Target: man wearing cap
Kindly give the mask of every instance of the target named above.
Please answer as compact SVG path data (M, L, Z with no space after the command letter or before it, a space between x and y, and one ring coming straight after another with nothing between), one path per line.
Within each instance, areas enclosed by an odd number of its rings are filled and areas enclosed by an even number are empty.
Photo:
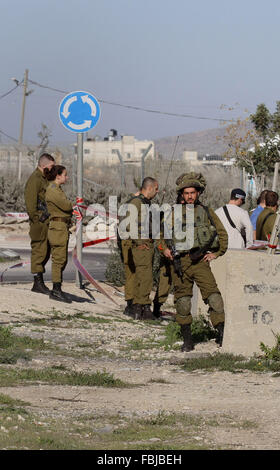
M227 232L213 210L201 204L199 197L206 187L206 182L202 175L191 172L181 175L176 181L177 193L182 195L184 203L173 206L171 224L168 224L165 219L161 232L161 237L158 247L171 262L171 271L174 290L174 298L176 310L176 321L180 325L184 342L181 351L191 351L194 347L191 331L192 316L191 309L192 290L194 281L199 288L204 302L209 305L210 318L213 326L218 332L218 344L222 345L225 317L223 300L209 264L213 260L227 251ZM167 225L171 225L172 233L168 229L170 239L163 233ZM181 232L176 229L180 217ZM182 236L184 226L185 240ZM177 270L179 260L181 269Z
M253 243L253 227L248 212L240 207L245 204L246 194L242 189L236 188L231 191L230 201L225 206L221 207L215 211L216 215L219 217L228 234L228 249L242 249L251 246Z

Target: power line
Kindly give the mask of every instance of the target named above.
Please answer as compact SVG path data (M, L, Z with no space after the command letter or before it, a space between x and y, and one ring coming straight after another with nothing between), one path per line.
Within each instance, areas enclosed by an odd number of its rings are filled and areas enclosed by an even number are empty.
M17 82L15 86L11 89L5 93L1 95L0 96L0 100L4 98L10 94L18 88L23 82L23 79L21 82ZM3 135L13 141L18 142L18 139L15 138L9 135L0 129L0 134Z
M3 131L0 129L0 134L1 134L16 142L18 142L18 139L15 138L7 134Z
M186 118L204 120L209 120L221 122L235 122L235 120L202 116L197 116L190 114L185 114L168 112L152 109L148 109L143 107L123 104L109 101L98 98L101 103L133 110L168 116ZM30 79L28 81L33 84L41 88L47 89L52 91L60 93L65 94L69 93L69 91L59 89L46 85L40 83ZM16 86L0 96L0 100L4 98L10 94L20 86L24 82L22 80L16 84ZM18 143L18 139L15 138L0 130L0 134L1 134L14 141Z
M0 95L0 99L3 99L4 98L14 91L14 90L18 88L18 86L22 84L22 81L18 83L17 82L16 86L11 89L7 92L2 95Z
M207 120L211 120L221 122L234 122L234 120L230 119L217 118L211 117L199 116L195 116L191 114L186 114L167 112L157 110L153 110L137 106L127 105L119 103L108 101L98 98L98 100L102 103L119 107L123 107L123 108L146 112L150 113L170 116L175 117L190 118L194 119ZM65 94L69 93L69 91L57 89L46 85L44 85L32 80L28 80L34 85L36 85L42 88L49 89L49 90Z
M37 82L30 79L28 81L33 84L38 86L42 88L49 89L53 91L54 91L65 94L66 93L70 93L67 91L58 89L50 87L51 86L43 85Z

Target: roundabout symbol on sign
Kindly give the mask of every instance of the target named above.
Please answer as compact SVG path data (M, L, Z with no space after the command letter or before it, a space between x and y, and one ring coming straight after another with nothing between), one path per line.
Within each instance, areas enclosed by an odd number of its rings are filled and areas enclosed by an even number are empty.
M94 96L87 92L83 91L76 91L78 92L73 92L64 97L59 106L59 117L61 122L65 128L73 132L80 133L86 132L93 128L97 123L100 117L100 105Z

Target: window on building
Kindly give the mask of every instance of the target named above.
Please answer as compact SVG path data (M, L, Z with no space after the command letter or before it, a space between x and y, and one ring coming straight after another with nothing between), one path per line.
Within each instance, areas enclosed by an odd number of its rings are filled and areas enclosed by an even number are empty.
M84 149L84 154L89 154L90 153L90 149Z

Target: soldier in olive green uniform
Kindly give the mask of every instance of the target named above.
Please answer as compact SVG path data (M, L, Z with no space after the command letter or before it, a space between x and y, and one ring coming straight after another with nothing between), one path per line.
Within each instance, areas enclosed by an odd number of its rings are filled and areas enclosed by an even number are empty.
M43 274L45 271L45 266L50 256L50 248L47 237L48 231L49 219L45 202L45 193L48 182L44 174L44 169L46 168L50 169L55 163L54 158L50 155L45 153L41 155L38 162L38 166L28 179L26 184L24 193L26 208L29 217L30 229L29 233L31 240L31 271L34 276L34 283L31 291L45 294L49 294L49 290L45 285L43 279Z
M274 225L276 218L276 213L278 206L278 194L273 191L267 191L265 196L266 206L260 214L257 219L256 228L256 240L262 240L269 241Z
M122 240L118 235L118 244L121 255L122 260L124 264L125 284L125 299L127 303L126 308L125 306L124 314L133 317L133 305L134 291L135 271L135 267L132 254L132 240L128 239ZM135 193L131 195L131 196L126 202L128 205L132 199L139 196L140 192Z
M186 232L188 240L193 238L192 246L187 249L181 248L177 249L181 265L181 277L172 265L172 277L174 288L174 297L177 314L176 321L180 324L184 342L182 351L191 351L194 347L191 332L192 317L191 312L191 302L193 285L194 281L199 288L204 302L209 305L210 318L213 325L218 331L218 343L222 345L225 318L223 300L208 262L226 253L228 239L227 232L213 210L202 205L198 199L207 184L201 174L190 173L183 175L177 179L177 191L181 193L185 201L180 210L182 214L182 227L190 227ZM165 240L162 236L160 243L163 254L169 259L175 261L170 246L170 240ZM193 204L193 219L191 225L186 214L186 204ZM173 230L171 244L176 247L181 246L178 241L182 242L174 233L174 219L171 226Z
M62 274L66 266L68 257L69 225L70 227L72 212L73 210L72 203L66 196L60 185L67 183L67 173L65 167L60 165L56 165L46 175L50 182L46 191L46 202L49 214L50 214L50 221L48 233L48 239L51 247L52 273L53 289L50 293L50 298L56 300L62 301L70 303L72 301L61 291L62 278Z
M159 279L158 284L153 303L154 303L153 313L155 317L159 318L161 315L161 307L166 301L170 292L172 284L171 265L170 260L168 259L161 253L160 259L159 274ZM180 194L178 194L176 204L181 204L185 201Z
M127 254L132 258L127 259L128 276L126 280L126 289L130 289L130 295L133 295L131 316L136 319L155 319L152 313L150 307L151 302L150 295L153 285L153 278L152 269L153 265L154 243L151 237L150 215L148 211L152 198L158 193L158 183L154 178L146 177L143 181L140 193L127 202L136 208L136 218L133 222L137 228L137 234L128 240L122 240L122 246L124 246L124 241L129 242ZM148 233L144 235L144 239L141 238L141 229L145 224L148 219Z

